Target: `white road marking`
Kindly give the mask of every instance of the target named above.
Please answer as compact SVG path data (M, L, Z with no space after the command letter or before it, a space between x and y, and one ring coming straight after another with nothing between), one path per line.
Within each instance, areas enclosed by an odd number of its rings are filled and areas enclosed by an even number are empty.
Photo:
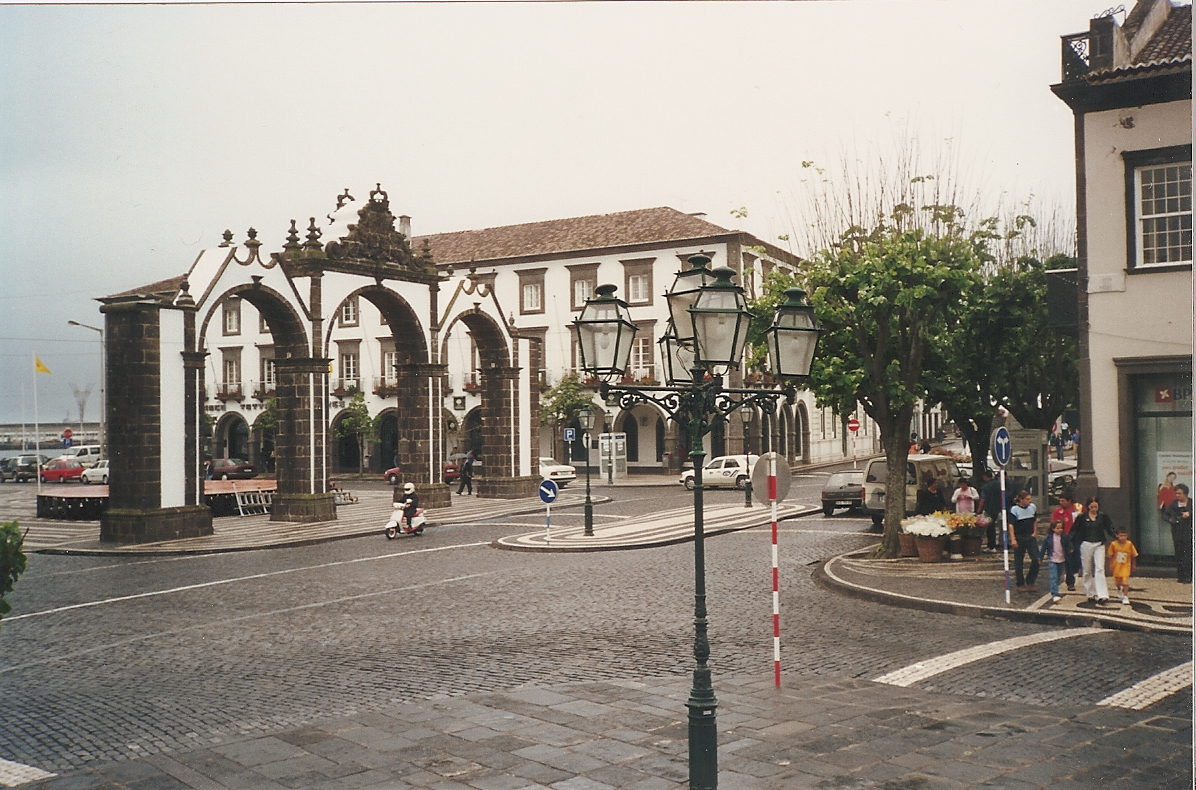
M348 596L246 615L238 617L198 624L142 635L65 654L41 659L23 664L0 667L0 674L45 664L74 659L78 657L112 648L165 636L175 635L188 631L217 627L223 627L243 621L369 598L405 592L492 575L500 572L494 571L455 577L400 587Z
M1110 632L1101 628L1076 628L1029 635L993 642L946 654L914 664L876 678L875 682L905 687L958 667L1004 653L1030 646L1073 637Z
M1189 661L1139 682L1098 702L1097 705L1118 707L1141 711L1152 704L1193 685L1193 662Z
M5 618L5 624L29 618L37 617L74 610L175 593L300 572L411 555L445 551L454 549L489 546L490 542L476 542L434 548L414 550L319 564L188 585L168 589L103 599L18 615Z
M0 786L12 787L56 776L57 774L44 771L35 767L0 759Z

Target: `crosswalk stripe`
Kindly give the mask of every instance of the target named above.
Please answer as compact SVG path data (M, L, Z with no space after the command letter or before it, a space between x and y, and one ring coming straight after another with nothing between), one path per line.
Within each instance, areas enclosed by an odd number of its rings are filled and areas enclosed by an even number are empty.
M1143 680L1098 702L1097 705L1117 707L1135 710L1142 710L1154 703L1193 685L1193 662L1189 661Z
M0 786L12 787L57 776L55 773L47 772L32 766L6 760L0 758Z
M1076 628L1028 635L988 643L946 654L919 662L875 678L875 682L902 687L906 687L963 665L1029 646L1080 636L1110 632L1101 628Z

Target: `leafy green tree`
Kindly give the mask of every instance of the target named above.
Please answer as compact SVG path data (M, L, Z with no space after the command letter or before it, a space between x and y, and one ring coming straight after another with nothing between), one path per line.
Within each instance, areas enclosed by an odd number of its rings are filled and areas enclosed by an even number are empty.
M809 278L812 302L823 329L809 384L821 403L850 412L857 401L877 424L886 457L887 475L882 553L895 557L899 551L898 533L905 509L905 481L909 447L909 428L917 402L926 396L926 367L930 342L959 321L963 295L978 284L983 240L961 224L962 214L955 206L926 205L921 216L909 204L900 204L872 228L849 227L835 247L821 250L812 257Z
M359 474L364 474L364 438L368 436L373 437L377 427L375 419L370 416L363 393L357 391L345 409L344 416L340 421L337 428L337 434L343 437L354 436L358 444L359 466Z
M23 543L23 536L19 529L18 522L0 523L0 619L11 611L11 605L3 598L12 591L16 582L26 567L26 557L22 549Z
M556 385L545 392L541 399L541 409L540 418L541 424L553 424L554 444L561 442L555 449L560 450L564 447L563 436L560 428L575 423L578 413L593 407L592 393L585 388L577 374L571 372L562 378ZM555 457L562 458L566 455L562 452Z

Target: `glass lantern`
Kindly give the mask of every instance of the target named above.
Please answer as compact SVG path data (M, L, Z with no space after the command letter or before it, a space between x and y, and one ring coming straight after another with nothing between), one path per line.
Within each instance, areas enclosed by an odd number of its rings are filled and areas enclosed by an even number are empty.
M617 288L614 284L598 285L596 297L587 301L574 326L578 343L581 366L587 373L608 381L620 378L628 368L632 345L637 329L631 320L627 304L613 295Z
M784 290L786 300L777 307L773 324L765 333L772 372L778 376L788 378L808 378L820 332L813 309L806 300L806 292L796 287Z
M751 316L747 309L743 289L732 282L735 272L728 267L719 267L712 272L716 280L703 287L689 310L694 336L695 357L698 364L711 369L713 375L723 375L730 368L739 364L745 345Z

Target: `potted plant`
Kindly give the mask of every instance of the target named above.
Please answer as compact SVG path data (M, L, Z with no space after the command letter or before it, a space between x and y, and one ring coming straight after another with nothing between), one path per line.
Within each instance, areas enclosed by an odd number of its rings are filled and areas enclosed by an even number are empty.
M947 538L953 531L947 524L948 514L942 513L936 513L930 515L913 517L902 522L902 532L914 535L919 559L924 562L940 562Z
M955 534L959 536L961 543L961 553L963 557L980 555L982 544L982 527L978 522L977 516L972 514L951 514L947 522L953 529Z

